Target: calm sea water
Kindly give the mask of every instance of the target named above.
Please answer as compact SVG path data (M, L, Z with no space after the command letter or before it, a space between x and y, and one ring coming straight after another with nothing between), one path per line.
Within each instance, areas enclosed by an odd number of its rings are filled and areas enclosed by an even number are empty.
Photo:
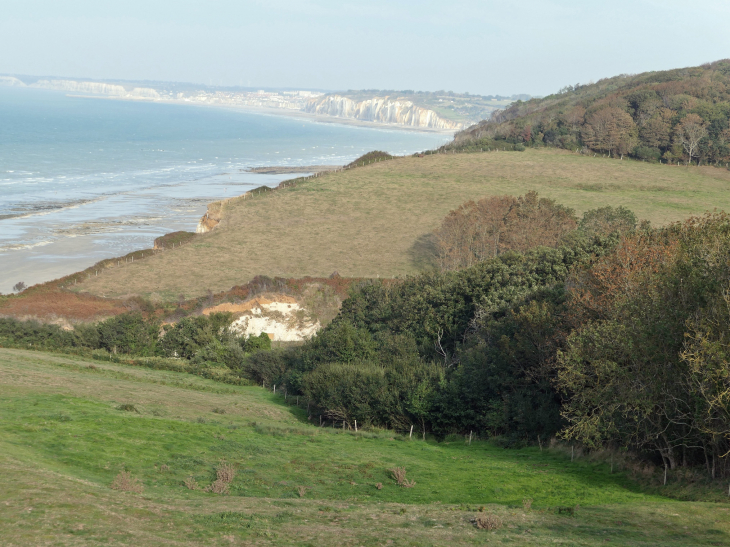
M13 284L22 280L28 285L49 280L82 269L101 259L152 246L154 238L174 230L194 230L209 201L241 194L263 184L273 186L292 175L259 175L244 172L253 166L343 164L370 150L378 149L401 155L439 146L449 139L446 135L357 127L223 109L73 97L56 92L0 87L0 292L10 292Z

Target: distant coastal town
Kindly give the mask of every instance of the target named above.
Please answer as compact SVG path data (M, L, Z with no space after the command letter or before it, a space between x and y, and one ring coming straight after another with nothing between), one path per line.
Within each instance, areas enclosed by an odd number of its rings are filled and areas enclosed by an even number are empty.
M502 97L461 94L446 91L428 92L371 90L330 93L312 90L278 90L198 87L192 84L140 82L108 82L10 76L0 76L0 86L23 87L61 91L71 94L116 99L158 101L164 102L227 107L265 109L289 115L313 116L324 121L335 121L346 123L384 124L394 127L425 131L452 132L461 130L488 117L496 110L507 107L515 100L529 98L525 96Z

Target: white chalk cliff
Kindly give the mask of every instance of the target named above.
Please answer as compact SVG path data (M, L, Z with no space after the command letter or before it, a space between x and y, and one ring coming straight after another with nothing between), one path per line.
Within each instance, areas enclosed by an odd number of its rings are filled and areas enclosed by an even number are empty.
M434 111L420 107L408 100L402 99L392 99L388 97L376 97L358 102L346 97L338 95L328 95L323 97L310 100L303 110L308 113L390 124L395 124L417 128L425 128L441 130L458 130L462 128L462 124L441 117Z
M136 87L130 90L121 85L98 82L82 82L71 80L40 80L30 85L30 87L63 91L74 93L95 94L121 98L144 99L159 99L160 95L156 90L149 88Z
M14 77L8 76L0 76L0 86L21 87L25 87L27 85L20 80Z

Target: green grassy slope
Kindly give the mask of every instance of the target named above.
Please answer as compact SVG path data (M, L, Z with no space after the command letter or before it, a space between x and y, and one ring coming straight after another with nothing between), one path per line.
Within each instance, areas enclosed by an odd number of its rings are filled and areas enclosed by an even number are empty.
M680 168L639 162L588 157L559 150L528 150L524 152L435 155L386 161L313 179L297 186L266 193L249 200L233 200L224 207L224 221L213 231L198 238L185 246L106 270L78 285L76 289L107 297L133 294L158 295L175 301L181 293L188 297L205 295L208 289L217 292L248 281L256 275L291 277L315 276L325 277L336 271L344 277L389 277L415 273L430 266L429 236L447 213L467 200L497 194L521 195L533 189L581 212L606 205L625 206L657 225L680 220L716 207L730 211L730 171L707 167Z
M544 545L557 541L573 545L718 545L730 542L730 513L727 505L674 501L643 491L622 472L611 474L608 465L579 458L574 462L560 451L536 449L504 450L484 442L426 442L386 432L349 432L317 427L307 420L306 411L261 388L229 386L182 374L87 362L77 358L0 348L0 523L4 545L267 545L435 545L474 545L501 540L515 544ZM210 484L221 459L234 464L238 471L227 496L186 489L181 483L192 475L202 487ZM146 487L143 494L117 492L108 488L117 473L126 468ZM494 533L475 529L470 522L480 508L503 519L504 526ZM416 484L413 488L397 487L387 469L403 465ZM557 515L554 507L581 505L574 516ZM531 511L521 507L524 497L535 500ZM118 410L121 404L133 404L138 412ZM298 496L298 486L307 488L303 497Z

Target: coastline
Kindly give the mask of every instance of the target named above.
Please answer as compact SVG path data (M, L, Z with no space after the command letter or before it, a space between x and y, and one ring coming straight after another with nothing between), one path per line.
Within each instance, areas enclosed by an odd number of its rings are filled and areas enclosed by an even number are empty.
M453 137L455 130L443 130L428 128L406 126L397 124L388 124L361 120L350 118L343 118L332 116L324 116L291 109L262 107L243 105L209 104L177 100L118 97L99 95L90 95L67 93L66 97L96 99L164 104L222 109L255 113L275 116L306 119L318 123L329 123L376 129L404 131L446 135Z
M235 197L262 186L276 187L284 180L340 169L353 158L381 146L400 154L439 147L448 137L426 132L395 132L392 127L376 127L386 131L354 131L331 125L306 123L273 109L244 109L274 117L249 116L208 109L155 108L152 101L113 103L101 101L76 101L59 91L8 90L0 110L20 112L23 121L10 128L38 148L9 162L1 184L0 214L3 233L0 239L0 293L10 293L15 282L23 281L28 287L81 270L105 258L123 255L135 249L149 248L155 238L174 231L193 231L210 203ZM45 111L57 113L59 121L50 128ZM34 141L48 129L52 138ZM3 142L3 151L13 143ZM364 127L377 128L372 124L359 124Z

